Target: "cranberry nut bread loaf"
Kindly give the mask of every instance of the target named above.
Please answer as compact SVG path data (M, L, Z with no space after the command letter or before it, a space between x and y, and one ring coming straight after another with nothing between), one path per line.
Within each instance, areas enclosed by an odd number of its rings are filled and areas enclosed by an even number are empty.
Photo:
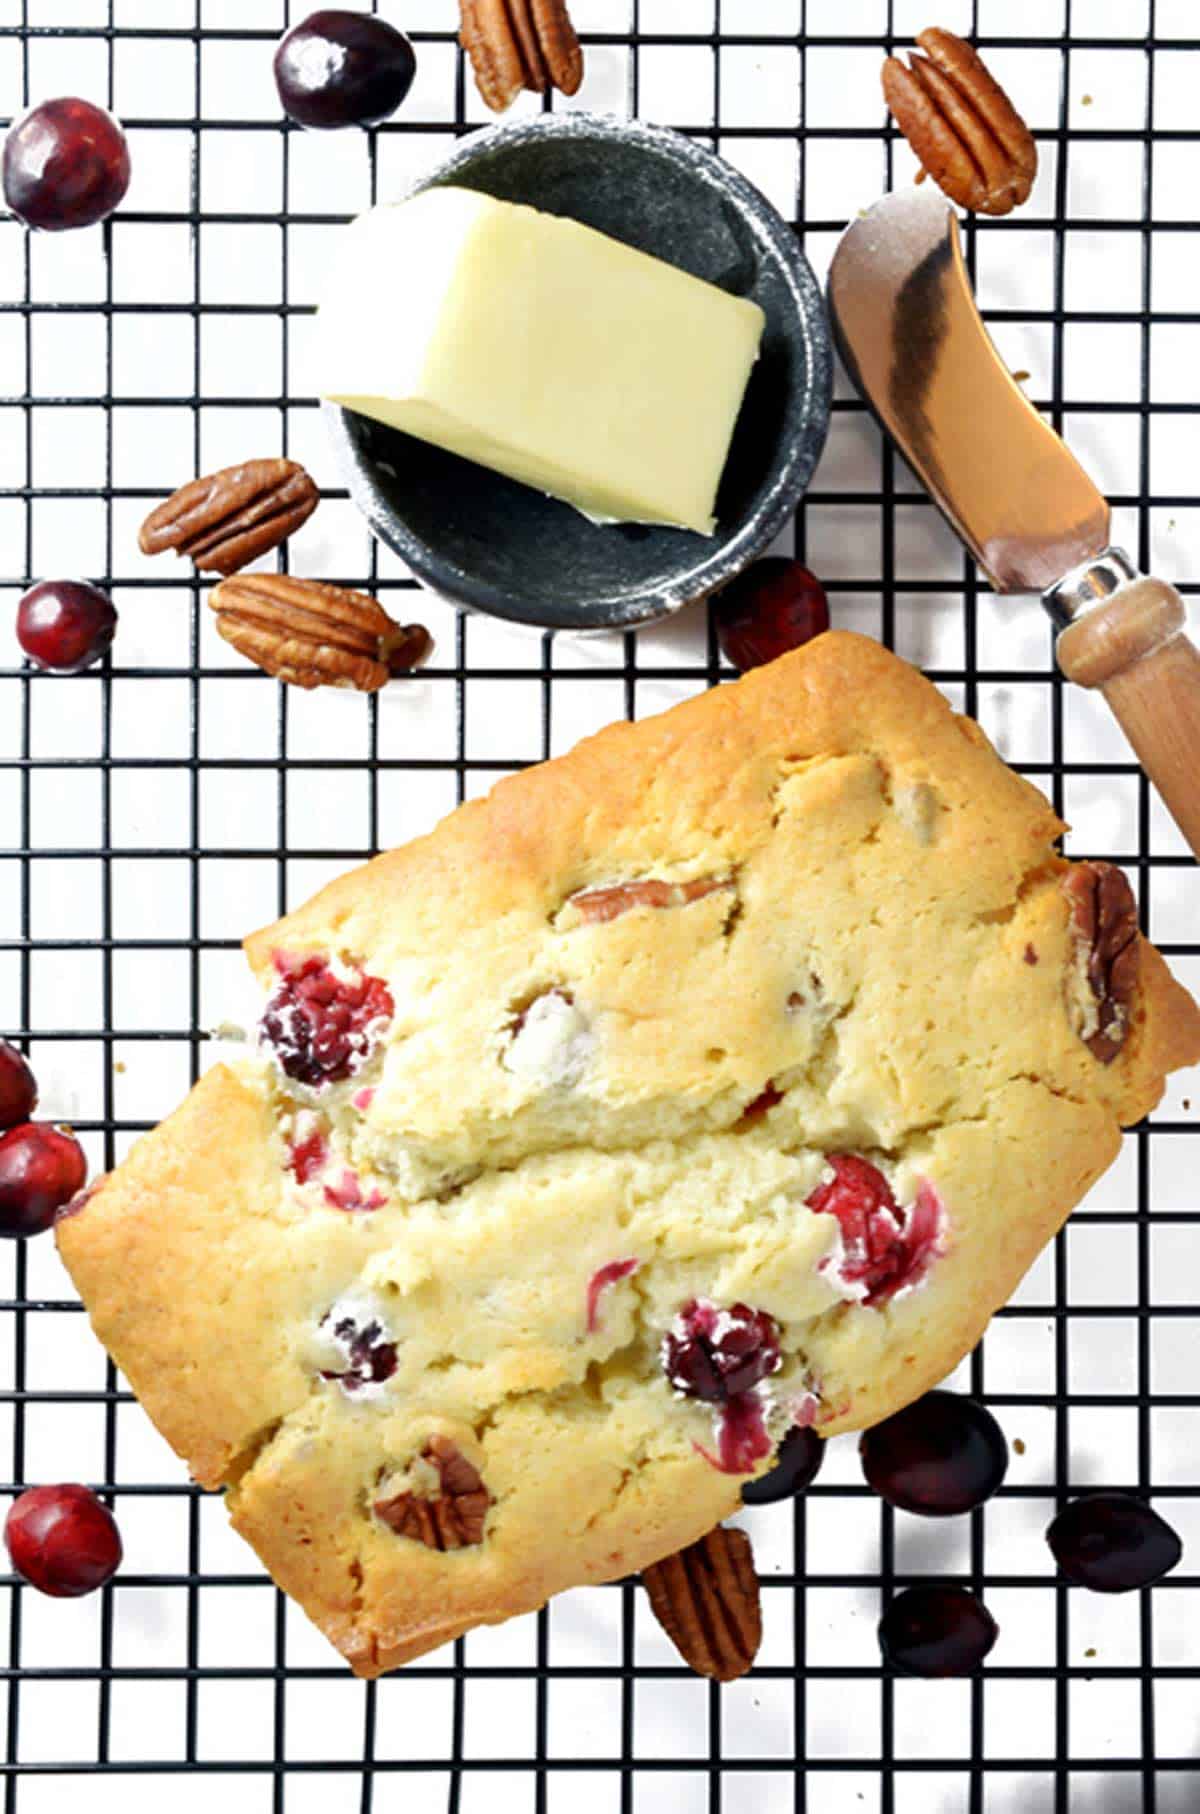
M225 1486L235 1525L361 1675L378 1674L470 1628L539 1606L556 1589L623 1575L691 1543L737 1507L740 1487L795 1421L833 1432L871 1425L950 1371L1161 1090L1167 1069L1200 1058L1200 1014L1138 931L1120 872L1061 860L1053 811L916 672L869 640L833 633L770 666L636 726L619 724L457 811L432 834L342 879L247 946L268 997L260 1057L207 1073L186 1103L58 1228L59 1247L99 1332L157 1425L207 1487Z

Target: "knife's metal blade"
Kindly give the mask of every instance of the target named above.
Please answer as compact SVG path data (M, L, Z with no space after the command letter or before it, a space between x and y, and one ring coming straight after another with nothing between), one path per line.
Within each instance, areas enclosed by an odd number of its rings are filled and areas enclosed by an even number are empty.
M1101 552L1109 542L1110 507L1074 457L1031 405L1003 363L981 320L964 265L954 211L937 191L915 189L886 197L847 230L833 259L827 289L840 350L853 380L999 592L1045 591L1075 566Z

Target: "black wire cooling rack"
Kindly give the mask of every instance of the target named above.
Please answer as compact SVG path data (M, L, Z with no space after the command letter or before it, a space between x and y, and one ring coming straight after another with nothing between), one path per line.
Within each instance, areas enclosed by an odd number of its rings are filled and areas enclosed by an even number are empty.
M49 1112L74 1120L97 1166L109 1166L205 1066L211 1026L248 1003L235 941L338 869L417 830L504 770L552 753L598 722L655 709L722 677L703 609L662 630L586 643L454 618L368 542L329 466L299 364L313 280L338 223L484 120L454 44L454 0L391 0L377 9L413 33L422 71L401 115L369 135L282 130L268 73L283 0L0 0L0 113L62 91L109 102L129 126L136 174L127 205L104 232L32 239L0 221L0 590L10 604L30 579L83 570L111 584L123 625L104 670L67 681L27 673L0 609L0 1026L32 1051ZM986 1510L937 1528L895 1515L869 1494L843 1441L804 1502L753 1513L767 1637L754 1675L725 1691L687 1676L629 1583L568 1595L538 1616L476 1635L376 1685L354 1684L165 1450L92 1339L48 1242L6 1251L3 1418L13 1493L32 1481L84 1477L110 1495L127 1540L125 1570L89 1602L47 1602L5 1576L6 1814L73 1808L451 1814L503 1811L706 1814L1180 1814L1200 1808L1200 1488L1198 1104L1179 1080L956 1378L995 1407L1015 1448L1008 1483ZM1200 305L1196 302L1200 31L1194 0L939 0L801 0L577 0L590 71L580 102L641 113L715 143L792 215L820 271L847 217L913 168L884 122L876 82L880 54L932 21L974 33L1036 126L1044 172L1026 210L967 230L981 297L1003 350L1114 495L1119 535L1142 565L1189 585L1200 551L1193 451L1200 403ZM835 616L916 658L1074 822L1071 852L1117 859L1135 880L1144 923L1186 981L1200 982L1198 873L1117 736L1054 675L1049 631L1035 605L994 601L844 388L824 463L787 546L826 578ZM328 484L322 510L290 548L295 568L372 586L436 628L439 649L423 678L379 701L289 697L214 641L196 580L139 561L134 531L149 502L195 471L277 450L299 453ZM1101 1483L1149 1492L1186 1539L1183 1566L1152 1593L1105 1600L1056 1584L1041 1531L1069 1493ZM895 1588L936 1573L982 1591L1003 1629L986 1674L965 1684L894 1681L880 1669L874 1623Z

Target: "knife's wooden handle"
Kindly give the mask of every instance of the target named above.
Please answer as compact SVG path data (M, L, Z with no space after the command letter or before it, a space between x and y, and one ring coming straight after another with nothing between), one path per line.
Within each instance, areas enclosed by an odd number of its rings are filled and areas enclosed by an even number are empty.
M1138 578L1119 588L1104 604L1086 612L1060 634L1057 646L1059 662L1068 679L1102 691L1144 767L1195 853L1200 858L1200 653L1184 633L1186 614L1181 596L1170 585L1153 578Z

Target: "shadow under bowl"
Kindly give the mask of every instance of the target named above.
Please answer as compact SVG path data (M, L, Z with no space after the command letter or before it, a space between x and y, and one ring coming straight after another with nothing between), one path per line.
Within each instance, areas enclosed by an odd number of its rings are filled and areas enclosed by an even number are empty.
M502 618L551 628L608 629L651 623L726 584L767 546L796 509L823 447L829 419L832 355L823 297L792 229L745 179L706 149L669 130L614 118L566 113L492 128L471 136L415 187L454 184L571 217L759 304L766 317L764 340L741 409L717 502L718 531L711 537L644 524L596 525L570 506L462 458L333 404L323 404L351 493L374 533L423 580L454 603Z

